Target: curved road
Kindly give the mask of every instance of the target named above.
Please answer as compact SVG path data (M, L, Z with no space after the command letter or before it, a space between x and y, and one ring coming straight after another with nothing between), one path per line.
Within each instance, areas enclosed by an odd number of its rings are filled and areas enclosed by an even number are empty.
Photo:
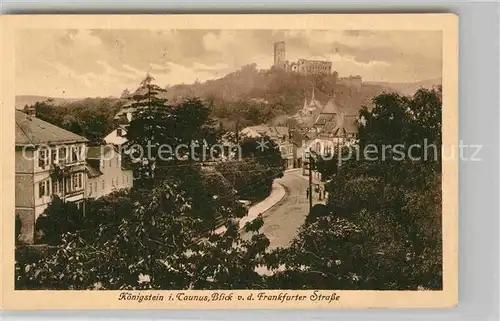
M260 231L268 237L270 241L270 249L281 247L287 247L293 239L298 234L298 230L305 220L309 210L309 204L306 195L306 190L308 186L308 181L302 177L302 171L300 170L283 173L285 177L275 180L285 188L286 193L283 199L270 209L264 213L264 224ZM241 235L245 239L249 239L249 234L245 233Z

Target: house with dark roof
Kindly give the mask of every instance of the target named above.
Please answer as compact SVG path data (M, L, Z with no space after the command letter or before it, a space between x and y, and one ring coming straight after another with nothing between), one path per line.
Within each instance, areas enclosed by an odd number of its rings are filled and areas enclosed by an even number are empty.
M44 211L51 201L53 195L57 195L65 201L74 202L80 207L84 199L84 191L86 180L86 165L85 152L87 139L71 132L37 118L32 115L16 110L15 115L15 214L21 219L21 232L20 241L26 243L32 243L34 239L34 228L36 220Z
M358 130L358 117L356 109L346 104L342 105L338 104L333 95L332 95L322 108L314 120L314 124L309 129L306 134L307 138L302 149L304 153L313 152L319 155L327 156L331 156L336 148L343 145L349 145L355 142L356 137ZM315 178L320 178L319 173L315 173ZM304 169L302 173L306 173Z
M133 185L133 173L131 169L125 168L122 162L122 156L117 147L113 145L102 145L104 146L90 147L87 150L87 184L85 192L85 197L95 199L109 194L122 189L130 189Z

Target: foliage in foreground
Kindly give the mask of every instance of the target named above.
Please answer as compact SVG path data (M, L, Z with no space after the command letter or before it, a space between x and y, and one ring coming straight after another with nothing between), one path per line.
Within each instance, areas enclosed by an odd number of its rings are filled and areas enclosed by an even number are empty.
M399 154L391 149L384 159L351 159L331 173L331 180L327 186L329 194L327 207L318 207L308 218L289 248L266 252L270 241L258 231L263 222L259 218L246 226L253 234L248 242L241 239L236 221L246 213L238 207L237 197L230 193L223 196L214 190L224 186L216 175L214 185L208 180L197 189L189 188L198 179L190 180L185 168L165 181L150 180L148 189L141 189L135 194L112 200L103 199L92 216L94 222L87 229L63 234L59 244L48 253L38 256L31 253L16 256L16 288L21 289L246 289L250 288L411 290L442 288L442 257L441 168L440 154L441 142L441 92L421 90L412 99L393 94L380 95L374 99L375 107L372 111L363 110L360 115L366 120L359 132L359 149L371 145L381 147L388 144L422 144L425 139L428 145L436 144L437 157L424 159L425 151L419 148L409 157L400 159ZM207 233L214 230L213 213L218 213L227 228L223 234ZM265 278L254 270L264 264L277 273ZM248 159L242 163L257 166L255 160ZM205 199L206 203L196 203L198 198ZM229 167L227 175L235 171ZM235 180L245 179L235 176ZM114 216L108 213L121 213Z
M31 256L18 258L16 265L16 288L59 289L150 289L250 288L261 287L263 279L254 271L255 267L262 264L265 250L269 243L264 235L257 233L263 220L258 219L247 226L253 237L247 242L240 238L236 218L230 213L225 217L227 229L223 234L207 233L204 221L193 212L193 200L174 184L164 183L155 187L149 194L142 194L143 202L134 201L130 210L121 212L119 219L115 218L103 219L88 230L64 234L60 244L51 254L38 257ZM200 234L206 236L200 239Z

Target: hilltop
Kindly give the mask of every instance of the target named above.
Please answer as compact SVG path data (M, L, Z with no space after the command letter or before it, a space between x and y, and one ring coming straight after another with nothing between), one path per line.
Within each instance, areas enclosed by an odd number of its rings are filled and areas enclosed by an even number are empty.
M400 93L404 95L413 95L417 90L421 88L430 89L434 87L442 84L442 78L429 79L417 82L409 83L401 83L379 82L368 82L368 83L376 86L380 86L393 89L395 91Z
M227 130L233 130L237 127L255 125L263 123L284 124L301 109L306 99L310 99L314 87L315 97L321 104L325 104L330 97L334 97L335 103L350 114L357 114L363 106L371 107L373 98L383 92L398 92L405 95L411 95L419 88L429 88L441 83L441 78L412 83L366 82L352 84L339 81L334 74L326 75L307 76L274 69L258 70L255 64L250 64L221 78L190 84L180 84L166 87L167 91L166 97L174 104L186 98L193 97L200 97L212 106L212 114ZM93 105L102 100L113 100L118 98L95 98L91 101L83 103L84 99L62 98L53 98L51 105L56 106L65 106L67 111L82 104L87 105ZM46 101L47 96L16 96L16 108L21 109L26 105L30 105L38 101Z
M82 98L78 99L79 98L55 98L46 96L34 95L17 95L15 99L15 108L19 110L21 110L27 105L32 105L37 102L40 102L45 101L50 98L54 101L51 102L55 105L60 105L68 103L75 102L80 100L84 100Z

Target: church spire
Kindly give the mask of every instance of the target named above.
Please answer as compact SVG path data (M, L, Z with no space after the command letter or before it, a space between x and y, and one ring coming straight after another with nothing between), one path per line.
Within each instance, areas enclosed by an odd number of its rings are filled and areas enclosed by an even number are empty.
M304 101L303 110L306 111L307 111L308 107L307 102L307 97L304 97Z

